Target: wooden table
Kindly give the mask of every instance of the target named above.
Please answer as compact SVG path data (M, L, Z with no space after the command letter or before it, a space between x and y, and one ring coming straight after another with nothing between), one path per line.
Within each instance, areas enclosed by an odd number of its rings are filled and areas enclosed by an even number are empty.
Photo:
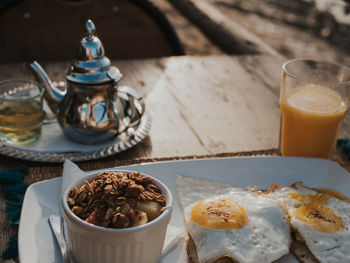
M113 61L125 76L120 84L127 84L136 89L144 96L147 109L152 119L152 126L148 137L139 145L125 153L119 154L114 158L153 158L200 155L213 155L223 153L262 150L278 147L279 111L278 98L282 58L265 55L255 56L244 56L174 57L161 59L130 61ZM23 78L23 66L19 64L2 64L0 68L0 79L17 78ZM54 81L63 80L68 63L48 63L42 64ZM8 160L4 156L0 159Z
M128 61L113 61L114 65L118 66L125 77L121 82L135 88L144 96L147 109L152 118L152 126L149 134L144 141L135 147L124 152L98 161L99 162L107 161L164 158L173 158L190 156L194 157L203 156L213 157L241 153L253 154L259 152L276 151L278 146L280 114L279 109L279 91L281 72L281 67L285 59L278 56L268 55L249 55L245 56L217 56L195 57L187 56L148 60ZM0 80L28 76L24 72L22 65L16 64L1 64L0 69ZM69 64L57 62L42 64L54 81L63 80L65 70ZM12 166L22 163L26 163L33 167L46 165L41 163L27 162L12 159L4 156L0 156L0 164L1 168ZM350 115L345 120L340 136L350 136ZM6 229L4 225L6 221L4 214L0 212L0 224L3 234ZM0 249L4 248L6 235L0 241ZM32 179L28 182L44 179L45 175L39 179ZM0 210L5 206L0 202Z
M134 87L144 96L147 109L152 119L152 126L149 134L144 141L135 147L123 153L108 158L108 160L123 159L176 157L211 155L240 152L261 151L278 148L279 131L279 92L281 72L281 67L285 59L281 57L268 55L224 56L191 57L187 56L148 60L113 61L113 64L119 67L124 76L120 84ZM24 70L21 64L1 64L0 69L0 79L23 78ZM64 80L64 73L69 64L59 62L42 64L54 81ZM350 116L346 117L340 135L342 137L350 135ZM23 162L1 156L0 161L2 166L18 164Z

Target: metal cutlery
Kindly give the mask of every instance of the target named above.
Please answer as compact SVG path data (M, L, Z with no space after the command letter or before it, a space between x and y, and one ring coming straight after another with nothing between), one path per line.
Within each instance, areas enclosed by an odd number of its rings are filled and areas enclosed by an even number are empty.
M60 248L62 257L64 263L72 263L70 259L69 253L67 245L65 241L64 234L63 220L60 216L56 215L51 215L48 220L55 237L58 244Z

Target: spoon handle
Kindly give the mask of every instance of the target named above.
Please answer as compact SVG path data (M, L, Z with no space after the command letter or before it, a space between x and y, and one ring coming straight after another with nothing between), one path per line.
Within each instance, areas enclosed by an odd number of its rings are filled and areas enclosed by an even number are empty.
M63 232L63 227L61 217L60 217L56 215L51 215L49 218L49 222L52 230L54 234L60 248L63 260L64 263L70 263L70 259L69 258L66 244L64 239Z

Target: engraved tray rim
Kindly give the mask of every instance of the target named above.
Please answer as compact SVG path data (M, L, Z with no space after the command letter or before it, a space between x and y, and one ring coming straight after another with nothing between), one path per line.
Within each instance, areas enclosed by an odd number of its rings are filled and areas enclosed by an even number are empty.
M147 136L150 129L151 123L151 117L146 110L141 118L140 123L133 134L129 136L120 136L125 134L125 131L116 137L127 137L124 139L122 139L115 144L106 147L101 149L89 152L48 152L32 151L24 149L20 149L6 144L0 144L0 154L10 157L23 160L32 161L44 162L49 163L63 163L66 158L74 162L94 160L101 158L110 156L121 152L131 148L139 143Z

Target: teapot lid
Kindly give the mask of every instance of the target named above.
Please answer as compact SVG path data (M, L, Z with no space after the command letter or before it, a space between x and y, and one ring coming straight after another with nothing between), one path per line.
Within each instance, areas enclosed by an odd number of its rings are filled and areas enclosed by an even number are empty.
M111 62L105 55L104 49L102 44L98 37L95 36L95 26L93 22L89 19L86 23L85 31L87 35L82 39L78 48L76 58L72 62L71 66L68 70L66 78L70 81L83 84L97 84L112 81L117 82L122 78L122 74L120 72L117 67L111 66Z

